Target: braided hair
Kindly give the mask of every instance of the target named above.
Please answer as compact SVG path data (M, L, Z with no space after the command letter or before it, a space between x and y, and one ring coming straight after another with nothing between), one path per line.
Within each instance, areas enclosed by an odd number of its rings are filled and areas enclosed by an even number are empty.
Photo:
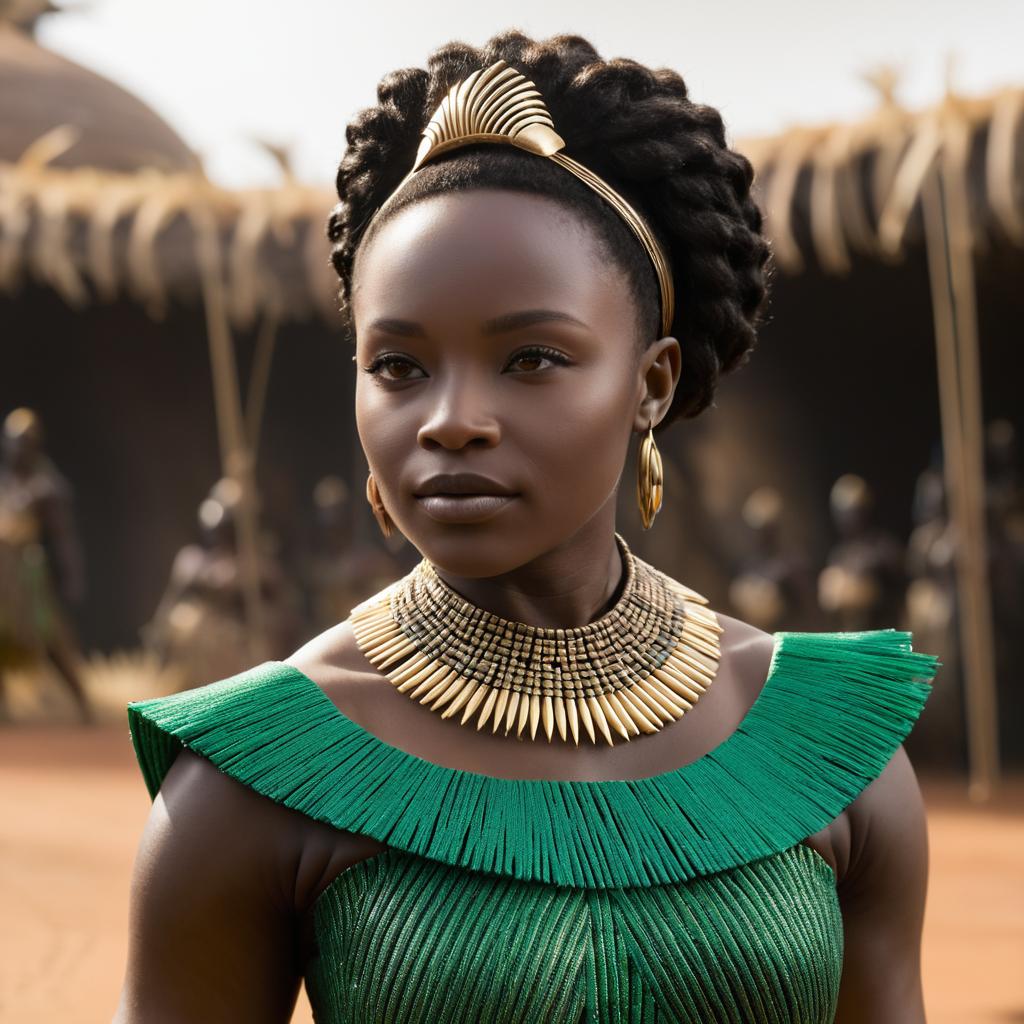
M606 201L556 163L507 146L483 143L461 147L426 163L366 231L370 220L412 167L424 127L452 85L501 58L535 83L571 156L609 182L646 220L670 259L677 299L672 334L680 340L682 369L672 406L660 425L697 415L712 403L720 375L742 366L751 355L767 298L770 249L762 231L762 214L750 193L754 170L747 158L727 147L723 121L716 108L691 102L683 77L669 68L652 69L627 58L604 60L584 37L564 33L539 42L512 28L493 37L481 48L451 41L430 54L426 67L390 71L377 85L378 104L360 111L346 129L347 148L336 174L338 199L327 224L332 264L340 278L340 308L351 330L352 272L359 246L405 206L432 195L485 187L545 195L581 213L607 255L624 271L636 299L638 347L646 347L660 336L660 295L652 262L627 225Z

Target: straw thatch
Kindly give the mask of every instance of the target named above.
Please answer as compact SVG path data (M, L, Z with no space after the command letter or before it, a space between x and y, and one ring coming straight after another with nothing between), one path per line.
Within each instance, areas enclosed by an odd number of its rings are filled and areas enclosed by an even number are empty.
M27 276L50 285L74 306L126 296L159 320L173 299L190 302L201 298L200 234L215 235L228 315L233 326L246 328L266 313L278 320L305 319L315 313L336 324L335 289L323 227L334 196L328 189L299 185L281 159L284 181L277 189L230 190L214 186L187 152L168 170L170 143L150 144L161 131L139 118L133 129L149 139L141 148L164 153L156 166L126 171L103 154L104 166L67 166L89 156L90 139L101 119L93 118L87 131L64 124L43 123L44 109L37 103L36 138L12 155L10 137L0 138L0 291L14 292ZM796 128L769 138L738 140L733 144L751 158L756 170L755 189L764 207L777 264L783 272L799 274L812 259L828 272L846 273L856 252L874 260L895 261L921 239L920 190L934 161L941 160L948 180L968 194L974 246L984 246L994 237L1024 247L1024 88L1008 88L981 99L949 95L935 107L913 113L893 99L891 83L876 82L882 93L880 108L860 122ZM9 80L17 61L67 76L75 65L48 65L51 56L10 26L0 26L0 85ZM6 90L20 99L26 90Z
M890 88L883 85L883 101L874 113L858 122L796 128L769 138L743 140L737 145L752 160L757 172L755 187L764 209L777 263L784 272L799 273L812 258L827 272L841 274L850 270L853 253L888 262L901 260L908 247L923 241L919 199L929 171L939 160L951 188L964 191L969 206L972 247L979 250L996 240L1024 248L1024 88L1008 87L981 98L960 97L949 90L940 104L914 113L896 104Z

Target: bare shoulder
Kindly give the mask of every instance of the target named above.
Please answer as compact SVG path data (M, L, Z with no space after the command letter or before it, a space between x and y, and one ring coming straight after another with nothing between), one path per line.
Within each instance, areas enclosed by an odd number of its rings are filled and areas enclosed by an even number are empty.
M329 628L307 642L283 661L300 670L325 688L340 685L373 670L359 649L349 621L345 620Z
M768 675L774 650L774 635L745 621L716 611L716 617L723 631L720 636L722 667L729 673L730 683L753 702L763 687Z
M850 903L872 899L886 892L894 893L907 884L914 888L923 883L927 867L927 835L926 812L918 780L905 747L900 744L883 770L846 809L850 827L849 860L840 883L840 896Z
M925 810L918 783L906 750L900 745L885 768L848 809L850 838L848 862L837 887L844 925L844 962L836 1021L843 1024L866 1020L920 1024L925 1020L921 971L921 945L928 884L928 840Z
M380 675L367 660L357 644L350 623L346 620L322 632L284 659L285 663L297 669L315 682L325 693L332 702L350 716L363 723L375 722L379 712L378 706L381 696Z
M293 901L286 865L277 858L280 823L270 828L267 811L274 806L219 771L212 763L186 749L180 752L157 794L137 851L131 885L128 961L116 1019L119 1024L140 1021L197 1021L249 1020L268 1023L289 1020L301 974L294 954L295 936Z

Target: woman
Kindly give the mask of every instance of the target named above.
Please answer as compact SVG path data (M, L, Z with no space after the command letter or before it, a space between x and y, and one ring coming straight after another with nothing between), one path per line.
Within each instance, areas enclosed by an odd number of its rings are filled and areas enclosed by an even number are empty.
M926 835L920 793L901 743L922 708L936 664L898 632L768 634L708 608L703 597L636 558L615 531L615 501L631 436L642 437L638 499L648 524L662 500L653 428L696 415L711 403L719 375L746 361L765 298L767 252L746 158L727 149L718 112L690 101L680 76L624 60L605 61L579 36L535 42L511 30L479 50L454 42L434 53L426 70L401 69L379 83L378 103L351 123L328 234L355 338L357 426L371 471L367 494L385 534L397 526L424 556L421 564L290 657L183 694L129 705L134 742L155 806L136 862L129 961L118 1021L287 1021L303 977L318 1021L631 1021L923 1021L919 950L926 877Z

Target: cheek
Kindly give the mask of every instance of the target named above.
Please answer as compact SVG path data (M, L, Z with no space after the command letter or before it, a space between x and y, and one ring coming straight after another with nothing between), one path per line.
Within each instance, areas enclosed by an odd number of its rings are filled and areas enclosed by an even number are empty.
M386 488L390 479L394 476L402 458L407 456L416 442L416 433L419 423L412 418L416 415L411 403L399 401L368 379L357 383L355 398L355 413L357 433L369 465L382 489Z
M534 466L538 477L558 491L559 501L579 499L581 504L591 504L595 496L603 500L619 478L628 448L635 393L627 378L610 376L606 373L581 374L570 387L536 388L515 428L516 445Z

